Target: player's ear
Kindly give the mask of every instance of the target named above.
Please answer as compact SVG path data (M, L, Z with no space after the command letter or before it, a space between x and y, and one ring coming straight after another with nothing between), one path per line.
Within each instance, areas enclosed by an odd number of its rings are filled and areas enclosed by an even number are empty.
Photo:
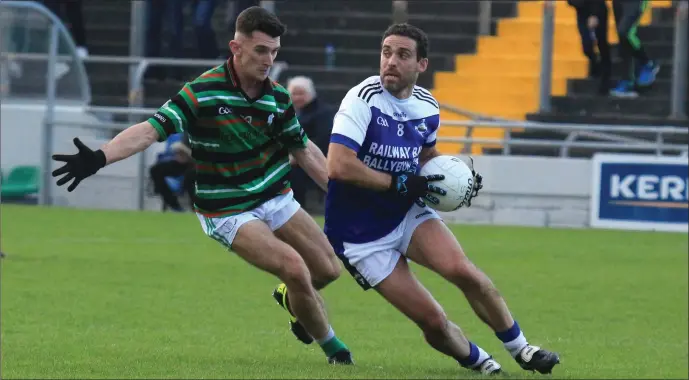
M229 48L232 54L233 55L237 55L240 51L241 45L239 41L232 39L229 43Z
M425 72L427 70L429 61L428 62L428 58L423 58L419 60L417 64L418 66L418 72L421 73Z

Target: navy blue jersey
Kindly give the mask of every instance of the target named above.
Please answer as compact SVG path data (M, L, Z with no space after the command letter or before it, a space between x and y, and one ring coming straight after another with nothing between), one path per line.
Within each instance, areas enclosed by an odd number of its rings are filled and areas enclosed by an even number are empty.
M330 142L341 144L355 151L359 159L370 168L387 173L418 172L419 158L422 148L435 146L439 122L439 106L428 90L415 86L410 97L403 100L396 98L384 89L379 76L372 76L350 90L343 100L335 117ZM359 187L335 180L329 180L325 209L325 232L332 242L364 243L376 240L388 234L398 226L415 200L396 196L392 194Z

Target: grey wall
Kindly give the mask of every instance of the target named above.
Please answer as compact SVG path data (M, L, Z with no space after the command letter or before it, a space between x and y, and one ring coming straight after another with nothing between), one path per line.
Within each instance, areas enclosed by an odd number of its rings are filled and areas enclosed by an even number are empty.
M591 165L589 159L571 159L540 157L530 157L476 156L475 167L484 177L484 187L470 208L465 208L449 213L442 213L447 221L492 224L565 227L583 227L588 225L589 198L591 190Z
M529 157L476 156L475 166L484 178L484 188L471 207L443 214L446 220L454 222L515 225L580 227L587 226L591 180L591 165L589 159L573 159ZM53 204L74 207L113 209L137 209L137 179L138 157L136 156L102 169L99 173L83 182L76 191L69 193L53 184ZM41 130L44 115L42 107L3 103L1 115L1 167L6 171L12 166L20 164L39 165L41 156L40 143ZM75 153L72 138L78 135L89 147L96 148L106 142L103 131L71 127L56 127L53 152ZM79 107L58 107L56 114L57 119L97 122L96 118L85 113ZM158 143L145 152L148 167L154 162L156 153L162 149L163 144ZM146 197L145 208L159 210L161 204L157 197ZM54 163L51 170L58 166Z

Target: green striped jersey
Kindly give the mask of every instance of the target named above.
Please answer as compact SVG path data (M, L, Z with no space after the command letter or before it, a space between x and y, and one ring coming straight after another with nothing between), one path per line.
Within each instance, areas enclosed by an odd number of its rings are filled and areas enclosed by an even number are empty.
M196 192L194 200L196 211L209 217L237 214L254 208L277 195L289 192L290 188L289 174L290 168L288 152L292 149L305 148L308 140L296 117L289 94L285 88L266 78L261 96L251 100L241 89L230 58L225 64L211 69L185 85L148 120L159 133L160 141L165 141L170 134L187 132L196 169Z

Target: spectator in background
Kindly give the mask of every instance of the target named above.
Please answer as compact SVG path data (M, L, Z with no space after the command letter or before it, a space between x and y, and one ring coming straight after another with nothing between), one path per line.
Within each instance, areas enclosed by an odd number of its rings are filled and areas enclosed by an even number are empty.
M299 121L309 139L327 156L330 136L333 124L333 120L336 110L329 105L318 99L313 82L310 78L303 76L297 76L292 78L288 81L287 88L290 94ZM306 209L306 203L307 193L311 191L318 192L320 198L324 197L324 193L302 169L298 167L293 167L291 177L292 187L295 199Z
M215 59L220 57L216 35L212 25L212 18L217 4L217 0L193 0L193 11L194 25L197 41L198 57L202 59Z
M623 76L625 76L611 92L611 96L627 98L633 98L638 97L637 89L647 87L653 84L660 67L648 57L637 34L637 28L643 14L648 8L649 0L613 0L612 4L619 40L619 51L623 64Z
M146 28L145 51L146 57L158 57L179 58L183 58L183 47L179 45L183 38L184 25L183 14L184 7L186 0L146 0ZM163 80L167 77L179 77L178 73L174 70L169 70L161 66L152 66L147 69L146 77L159 80ZM170 34L164 39L162 35L164 26L170 28ZM162 54L162 46L166 43L167 47L167 51Z
M193 162L188 134L185 132L180 142L172 144L170 148L174 154L174 159L156 162L150 169L150 176L153 182L155 193L160 195L163 201L165 210L168 208L174 211L184 211L177 197L169 186L165 178L168 177L178 177L183 176L183 187L185 192L189 197L193 209L193 203L195 187L195 168Z
M216 35L212 25L212 19L218 0L146 0L146 14L147 24L145 50L148 57L188 58L184 46L185 36L184 32L185 24L184 11L187 5L191 5L192 22L196 36L196 58L205 59L215 59L220 57ZM153 66L148 69L146 77L161 80L168 78L182 80L184 76L184 68ZM170 30L166 38L161 37L166 26ZM167 46L165 53L161 53L163 44Z
M60 19L68 28L77 47L77 55L83 58L89 55L86 42L86 36L83 15L83 5L81 0L45 0L44 5Z
M600 94L608 94L610 90L610 80L612 65L608 35L608 9L605 0L567 0L570 5L575 8L577 17L577 25L581 40L583 51L589 62L589 77L595 77L600 78L599 91ZM594 49L594 40L598 48L598 55Z
M253 6L260 6L260 0L227 0L226 17L226 23L228 26L228 30L232 36L235 32L235 25L236 17L244 10Z

